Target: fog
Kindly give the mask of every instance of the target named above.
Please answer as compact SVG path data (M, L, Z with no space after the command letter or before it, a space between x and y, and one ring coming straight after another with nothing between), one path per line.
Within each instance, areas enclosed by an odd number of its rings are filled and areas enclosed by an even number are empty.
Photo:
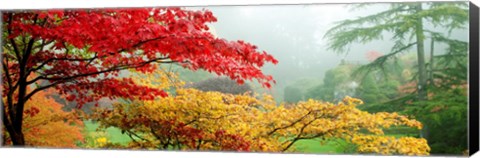
M262 69L264 73L272 75L277 82L274 86L271 92L275 92L275 97L282 97L283 89L288 85L301 79L322 80L326 71L335 67L343 60L356 63L366 63L367 59L365 54L370 51L375 51L387 54L393 46L393 42L388 40L393 36L385 32L384 40L379 40L364 44L352 44L349 52L343 53L336 53L327 49L327 43L324 34L339 21L368 15L388 9L390 5L389 3L377 3L364 8L356 9L352 9L351 4L321 4L299 5L268 5L246 6L212 6L203 8L211 10L218 20L217 22L211 24L215 33L218 37L230 40L243 40L258 46L260 50L264 50L268 53L273 55L280 62L276 65L267 65ZM459 32L452 33L463 41L468 41L468 31ZM436 47L439 51L443 46L439 44ZM201 8L190 8L193 9L203 9ZM425 25L429 28L429 23ZM428 39L425 44L429 43Z

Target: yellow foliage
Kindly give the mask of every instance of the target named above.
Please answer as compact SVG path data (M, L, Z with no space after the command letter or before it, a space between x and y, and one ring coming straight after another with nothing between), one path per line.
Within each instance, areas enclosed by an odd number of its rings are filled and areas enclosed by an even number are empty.
M150 132L151 128L144 122L138 122L132 125L134 118L143 118L147 122L158 122L166 120L172 120L177 123L183 123L203 132L204 143L196 144L198 150L219 150L215 143L206 141L212 137L216 131L223 130L227 133L238 135L248 142L250 151L276 152L289 151L295 151L292 145L297 141L302 139L325 138L343 138L347 139L353 137L357 139L360 130L365 129L371 132L371 138L383 138L382 128L401 125L422 128L419 122L394 113L385 113L369 114L354 107L362 102L357 99L347 97L344 101L336 105L314 100L299 103L295 106L289 109L280 106L276 106L272 100L260 99L246 95L233 95L216 92L203 92L193 89L178 89L177 95L152 101L135 101L131 104L115 104L113 111L104 110L98 112L93 118L99 119L104 126L115 126L127 131L142 133L143 137L155 138ZM361 145L358 152L373 152L385 154L409 154L416 150L415 154L428 154L428 150L423 150L427 143L415 138L408 139L403 138L398 141L412 140L415 146L405 146L410 148L404 152L404 146L395 145L389 146L388 150L373 149L371 150L365 149ZM196 149L185 147L180 149ZM356 145L360 141L353 141ZM399 152L385 152L390 150ZM150 145L153 149L155 145Z
M149 74L139 73L135 71L134 70L130 71L130 75L128 77L132 78L137 85L147 86L156 88L160 89L164 89L167 90L171 88L175 88L182 87L186 83L180 80L179 80L178 76L173 72L171 72L162 67L158 67L159 70L152 74Z
M427 140L422 138L406 137L396 138L392 136L383 136L361 135L357 135L352 138L352 142L358 145L358 151L362 153L380 153L386 155L398 154L405 155L429 155L430 148L427 144Z
M102 146L106 144L107 142L107 138L105 137L100 137L96 139L95 142L97 144L99 144L99 146Z
M342 138L358 145L358 152L367 153L418 155L427 155L430 150L425 140L411 137L403 137L398 139L384 136L382 129L397 126L407 126L422 129L422 123L398 114L382 112L373 114L357 109L356 106L364 102L358 99L347 97L341 102L336 104L314 100L300 102L288 108L283 105L277 106L272 97L268 95L260 96L256 94L231 95L218 92L204 92L194 89L184 89L177 87L175 94L165 98L161 98L151 101L136 101L114 104L113 110L101 109L95 112L91 118L101 123L101 127L106 128L112 126L119 128L132 137L133 141L128 148L194 150L230 150L264 152L285 152L296 151L294 145L298 140L320 138Z

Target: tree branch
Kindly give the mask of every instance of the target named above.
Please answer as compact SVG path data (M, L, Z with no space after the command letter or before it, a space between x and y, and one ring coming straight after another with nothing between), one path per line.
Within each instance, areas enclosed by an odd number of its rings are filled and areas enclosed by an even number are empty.
M10 42L12 45L14 49L14 52L16 56L18 61L22 60L21 59L20 55L20 51L17 44L16 43L14 39L15 38L10 38ZM9 13L9 18L8 23L7 21L9 27L7 27L8 36L9 35L13 34L12 33L11 26L13 17L13 13Z
M100 57L95 52L95 56L91 58L87 59L69 59L65 57L66 58L51 58L45 61L41 64L35 68L32 69L28 71L30 73L38 70L45 66L47 64L56 60L60 60L75 61L87 61L89 62L85 65L88 66L96 59ZM145 43L152 41L162 39L167 37L165 36L160 36L158 37L142 41L139 42L132 46L132 48L138 47L139 46ZM65 43L63 43L64 46L67 52L66 54L68 55L69 49L67 48ZM116 52L119 53L127 50L124 48ZM53 40L49 42L48 43L54 42L53 41ZM109 53L113 55L115 53ZM43 47L44 46L40 47L43 48ZM104 55L103 57L105 57Z
M126 131L130 137L132 140L136 142L133 137L130 136L131 135L132 135L144 141L148 141L148 142L150 141L144 138L129 130L126 130Z
M364 73L362 80L364 80L367 76L368 72L369 72L376 67L378 67L383 68L384 64L387 60L388 59L393 56L404 51L405 50L417 44L416 41L405 46L400 48L389 54L381 56L372 62L365 65L360 66L352 75L353 76L357 76L362 73Z
M10 75L8 68L8 60L7 58L5 62L2 61L2 66L5 74L4 74L6 78L9 90L10 91L14 90L11 88L13 87L12 84L13 84Z
M127 69L136 68L144 66L153 62L162 63L167 63L176 62L174 61L160 61L165 59L163 58L156 58L156 59L142 63L138 65L130 66L132 65L125 65L114 67L104 70L90 73L74 75L73 76L63 77L50 78L48 77L40 76L30 81L27 82L30 83L30 84L42 79L44 80L55 81L54 83L41 87L35 89L25 97L25 100L27 100L36 93L40 91L45 89L50 88L59 84L67 82L77 78L90 76L104 73L109 72L118 71Z
M305 124L304 125L300 130L299 134L286 146L288 147L286 147L281 151L285 151L287 150L297 141L302 139L304 138L300 136L303 134L303 133L306 127L307 127L312 123L318 119L316 118L312 120Z
M32 50L35 39L35 37L31 36L31 37L26 48L23 49L25 49L24 56L22 58L22 63L26 64L28 60L28 59L32 53ZM35 14L35 16L33 22L35 25L36 23L38 18L38 14Z
M40 49L38 52L44 51L43 50L45 46L50 44L54 42L56 40L53 40L46 42L43 40L42 39L42 43L39 45L34 46L32 49L32 50L39 49Z
M12 138L12 134L14 134L14 129L12 125L12 121L9 118L7 114L4 101L2 100L1 104L2 108L1 111L2 109L2 116L1 120L3 124L7 130L10 135L11 139ZM4 144L6 140L2 140L3 142Z
M31 72L33 72L38 70L45 66L47 64L54 61L64 60L69 61L89 61L89 63L93 61L93 60L98 58L98 57L96 54L94 57L86 59L79 59L63 57L64 58L50 58L42 63L38 66L36 68L32 68L28 71ZM88 67L88 64L87 65Z
M157 40L162 39L167 37L165 36L160 36L155 38L144 40L145 41L140 41L132 46L131 48L134 48L139 47L139 46L148 42ZM122 52L128 50L125 48L123 48L118 51L118 52Z
M9 113L11 118L15 117L15 115L14 110L10 110L13 109L13 95L17 86L19 85L18 82L13 86L12 85L13 83L11 78L10 75L8 68L8 60L7 58L5 62L2 61L2 66L4 70L5 76L7 80L9 91L8 89L7 98L7 105L9 109ZM3 100L2 103L3 105Z
M315 111L309 111L309 112L297 120L286 126L278 128L276 128L272 131L267 134L267 135L271 135L277 131L279 130L288 128L293 126L298 123L304 119L309 115L313 113Z

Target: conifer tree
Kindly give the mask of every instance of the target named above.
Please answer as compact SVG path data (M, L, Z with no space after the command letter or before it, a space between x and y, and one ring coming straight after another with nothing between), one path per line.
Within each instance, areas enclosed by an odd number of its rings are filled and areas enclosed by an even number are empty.
M404 103L413 99L414 103L412 108L405 111L409 113L413 114L426 124L421 136L428 138L429 143L436 142L442 142L444 145L448 140L432 140L440 137L430 136L431 123L425 123L431 116L431 111L438 108L439 96L448 93L445 88L454 86L459 87L463 84L465 84L467 71L465 66L460 63L466 58L468 42L456 40L449 37L452 31L466 28L468 21L468 2L432 2L424 3L416 2L414 3L391 3L390 8L381 12L359 18L340 21L337 25L328 30L324 37L328 39L329 49L339 53L348 53L351 44L356 43L360 43L364 44L376 40L381 40L389 33L394 34L390 40L395 43L390 52L383 55L370 63L360 67L356 72L358 74L365 74L377 70L384 70L385 66L388 61L396 59L399 54L409 51L416 51L416 72L415 77L412 82L415 86L409 95L404 95L405 97L393 100L392 102L400 101ZM435 43L443 43L447 45L446 54L438 54L439 49L434 49ZM425 40L430 40L430 52L426 52ZM467 128L464 122L459 122L456 128ZM432 153L445 151L432 146ZM355 9L362 8L370 4L356 5ZM464 101L457 101L452 107L457 107ZM426 53L430 53L430 60L426 59ZM442 81L441 85L435 83L435 81ZM440 127L437 120L436 127ZM468 105L464 104L462 106L466 107ZM450 96L455 95L451 92Z

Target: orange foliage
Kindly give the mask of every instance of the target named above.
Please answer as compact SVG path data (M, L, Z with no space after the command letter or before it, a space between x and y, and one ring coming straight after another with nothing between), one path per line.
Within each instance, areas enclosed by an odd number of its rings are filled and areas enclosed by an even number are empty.
M24 112L25 113L23 123L23 131L27 145L38 147L48 147L71 148L77 147L76 143L83 140L82 130L83 128L83 122L77 118L75 112L66 112L62 110L63 105L58 103L48 95L53 92L47 91L42 91L33 96L31 100L27 102Z

